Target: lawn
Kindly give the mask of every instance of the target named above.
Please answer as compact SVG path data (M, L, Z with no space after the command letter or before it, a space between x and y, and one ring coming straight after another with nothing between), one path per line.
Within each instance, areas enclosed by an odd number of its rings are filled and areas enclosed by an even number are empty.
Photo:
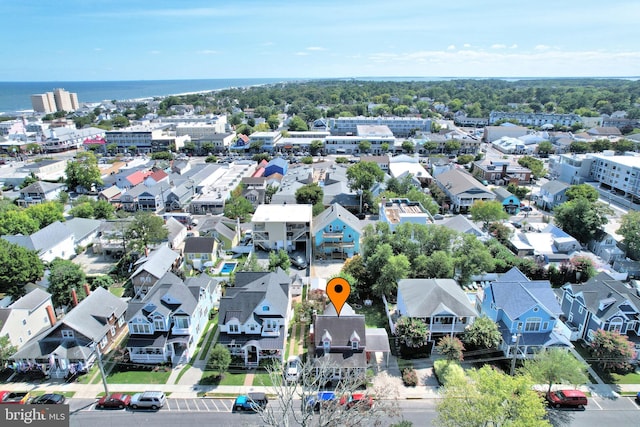
M167 381L171 373L171 370L160 369L158 370L149 369L127 370L119 370L119 366L116 366L108 376L106 381L111 384L166 384ZM97 381L101 381L99 377Z
M616 373L610 374L615 384L640 384L640 373L632 372L625 375L617 374Z
M243 386L246 377L246 373L242 372L236 373L225 372L221 378L219 377L217 372L212 372L210 371L203 375L199 383L201 385L207 385L238 386Z
M204 347L199 353L199 359L201 360L205 360L207 356L213 341L218 325L218 314L216 314L214 318L211 322L213 324L213 328L209 334L208 339Z
M365 314L365 323L366 327L371 328L384 328L388 325L388 321L384 307L382 301L376 301L370 306L363 306L355 310L359 314Z
M110 287L109 290L112 294L118 297L122 297L125 291L125 288L123 287Z
M269 373L265 372L258 372L260 373L255 373L252 385L255 386L273 386L273 382Z

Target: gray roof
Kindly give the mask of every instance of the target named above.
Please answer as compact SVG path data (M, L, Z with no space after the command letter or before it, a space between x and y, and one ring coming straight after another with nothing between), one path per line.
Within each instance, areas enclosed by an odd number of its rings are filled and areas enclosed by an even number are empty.
M65 222L65 226L70 230L74 237L75 242L81 241L93 233L97 232L101 224L100 220L81 218L75 217Z
M70 230L64 224L59 221L53 223L34 233L30 236L17 235L13 236L9 235L2 236L2 238L12 243L17 244L30 250L36 250L41 253L54 246L66 239L73 236Z
M64 324L94 341L98 341L111 329L108 320L111 316L119 317L125 313L127 307L127 303L104 288L98 287L93 291L66 315L60 322Z
M274 316L285 317L288 309L289 301L289 287L291 280L284 270L278 268L277 272L240 272L236 273L234 286L226 288L226 294L220 299L219 310L219 323L226 324L233 316L243 323L251 316L259 303L266 299L272 305Z
M169 217L166 221L165 225L168 230L168 236L169 240L171 240L178 234L185 229L187 228L173 217Z
M31 310L35 309L41 305L46 302L51 298L51 294L43 290L36 288L27 294L20 298L7 308L14 309L24 309Z
M358 218L343 207L339 203L334 203L313 219L313 228L312 233L315 234L330 224L336 219L340 219L343 223L347 225L357 232L361 233L363 227Z
M515 197L517 201L518 200L519 200L517 197L506 189L502 187L494 187L492 191L496 194L497 198L497 200L502 201L506 199L511 197Z
M213 253L216 243L216 239L212 237L190 237L185 240L185 243L183 253Z
M600 319L605 321L614 314L621 311L621 305L626 305L628 302L632 304L636 312L640 311L640 299L634 290L629 289L621 282L614 279L605 272L601 272L582 284L569 284L564 287L569 289L574 296L582 294L587 310L594 314ZM601 301L606 303L601 308Z
M406 315L410 317L432 317L444 313L450 313L462 317L476 317L478 314L465 293L455 280L451 279L403 279L398 282L398 300L401 296L405 304L407 311Z
M487 198L493 199L495 196L488 188L479 182L469 174L458 169L453 169L437 175L435 179L439 182L440 185L452 194L460 196L466 194L478 196L480 194L484 193Z
M548 312L553 317L558 317L562 312L551 286L549 280L531 281L515 267L502 275L495 281L490 284L495 305L506 313L510 319L517 319L524 313L537 305Z
M20 190L20 193L23 194L33 193L46 194L50 192L64 187L64 184L56 183L52 183L40 181L37 181Z
M556 194L570 187L570 185L558 180L551 180L553 181L549 181L541 186L541 189L546 191L550 194Z
M131 276L133 278L143 271L145 271L157 278L162 277L166 272L170 270L172 265L178 259L179 254L171 249L167 245L163 245L150 253L149 256L139 259L135 264L139 266Z
M365 319L364 315L344 315L338 316L332 315L317 315L314 322L315 363L333 365L337 367L361 367L366 366L366 360L367 336L365 328ZM329 353L326 353L323 348L323 341L325 337L330 337L331 345ZM356 337L359 338L359 350L353 350L351 346L351 340Z
M473 234L477 236L483 236L486 234L477 226L471 221L463 215L456 215L436 222L436 225L440 225L459 232Z

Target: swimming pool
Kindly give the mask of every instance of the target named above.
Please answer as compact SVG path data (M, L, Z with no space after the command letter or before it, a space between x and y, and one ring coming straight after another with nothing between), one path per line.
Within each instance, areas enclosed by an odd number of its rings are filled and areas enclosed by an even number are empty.
M237 263L224 263L220 271L221 274L229 274L234 271L237 265Z

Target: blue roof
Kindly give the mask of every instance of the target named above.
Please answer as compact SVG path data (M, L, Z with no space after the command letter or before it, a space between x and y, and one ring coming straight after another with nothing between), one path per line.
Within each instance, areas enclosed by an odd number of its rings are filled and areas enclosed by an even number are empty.
M276 166L285 167L288 165L288 162L284 159L281 157L276 157L269 162L267 166L276 165Z
M491 284L493 299L498 307L504 311L510 319L517 319L524 313L537 305L547 311L552 316L558 316L562 311L556 299L549 280L535 281L531 281L515 267Z

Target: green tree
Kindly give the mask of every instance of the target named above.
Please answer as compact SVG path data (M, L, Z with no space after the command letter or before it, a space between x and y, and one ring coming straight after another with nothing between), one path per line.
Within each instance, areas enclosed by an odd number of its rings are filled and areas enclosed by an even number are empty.
M545 175L545 171L544 166L544 162L531 156L523 156L518 160L518 164L531 170L534 177L539 178Z
M7 209L0 212L0 235L14 235L19 234L26 235L30 235L39 230L40 226L38 220L29 216L26 210L13 208L15 209Z
M63 222L65 220L63 214L64 208L62 204L56 201L49 201L44 203L34 204L25 209L27 215L39 222L39 228L41 229L57 221Z
M291 131L309 131L308 126L306 122L299 116L295 116L293 117L292 117L288 124L288 130Z
M457 163L462 164L467 164L471 162L475 159L475 156L471 154L462 154L457 157Z
M241 222L248 222L255 209L251 202L242 196L233 198L227 201L224 208L223 213L225 217L232 219L240 218Z
M620 223L620 227L617 232L619 234L624 237L623 244L625 248L627 256L628 256L635 260L640 259L640 211L629 211L621 217Z
M535 354L534 358L525 360L520 372L527 374L538 384L548 384L548 391L551 391L553 384L563 383L575 385L585 384L588 381L587 368L585 364L578 360L569 352L565 349L557 348L549 348Z
M115 209L113 205L105 200L98 200L93 204L94 214L94 219L112 219L115 215Z
M311 183L297 189L295 193L296 202L299 204L309 204L314 205L319 202L322 203L323 197L323 189L316 183Z
M49 285L48 292L52 294L52 301L55 307L61 307L72 304L72 297L71 292L75 289L79 300L86 296L82 285L86 282L86 277L81 267L69 260L64 260L56 257L51 263L49 269Z
M94 278L91 282L91 289L94 290L100 287L108 290L115 283L113 278L111 276L107 275L99 275Z
M457 152L459 151L461 147L461 143L459 141L455 140L449 140L445 142L444 147L445 151L448 153L452 153Z
M455 263L453 257L448 253L444 251L435 251L429 256L422 254L418 255L414 260L412 264L413 277L420 278L453 278Z
M76 205L68 212L74 217L81 218L93 218L94 212L93 204L87 201Z
M205 158L205 163L217 163L218 159L215 155L210 155Z
M312 140L310 144L310 153L315 156L316 155L324 148L324 142L321 140L319 140L315 139L317 140Z
M471 206L470 211L473 221L482 222L484 230L488 229L489 223L508 219L509 215L505 212L502 204L498 201L486 201L478 200Z
M385 296L395 295L397 288L397 283L399 280L407 277L410 270L410 263L406 255L402 254L390 256L387 262L382 268L378 279L374 284L372 290L379 295L387 295Z
M409 348L419 348L425 346L427 343L428 335L429 331L427 326L421 319L405 316L398 318L395 324L395 335L403 345Z
M459 338L446 335L439 340L436 346L438 352L444 356L448 360L463 361L463 353L465 349L463 343Z
M77 187L81 187L87 190L91 190L97 186L103 183L101 176L101 174L96 157L92 152L82 152L77 154L75 159L67 163L66 172L66 182L69 189L74 191Z
M547 414L544 402L532 387L533 383L529 377L520 375L511 377L487 365L477 370L474 369L467 371L468 378L459 378L455 377L443 387L440 400L436 408L438 415L435 424L442 427L476 427L499 426L530 427L528 426L545 427L552 425L545 419Z
M0 293L8 293L18 296L24 294L24 285L30 282L35 282L41 279L44 273L44 266L38 255L37 251L27 249L4 239L0 239Z
M275 115L270 115L267 119L267 124L269 125L270 129L275 130L280 126L280 120L278 116L274 114Z
M485 315L483 315L475 319L473 323L466 328L464 336L464 342L478 349L487 349L496 348L500 343L502 337L497 324L491 319Z
M164 224L163 218L152 213L143 211L135 214L134 218L129 224L125 232L125 236L131 247L135 250L142 253L148 250L151 245L158 244L168 238L168 231Z
M245 263L239 266L237 271L262 272L266 271L265 267L260 264L256 255L252 252L247 259Z
M425 141L427 142L423 143L423 149L429 154L438 149L439 145L437 142L433 141Z
M408 140L404 140L401 145L403 152L408 153L414 153L415 151L415 147L414 143Z
M218 376L221 377L225 371L229 368L232 359L231 354L228 348L224 345L220 344L216 344L210 351L209 356L207 363L211 368L218 371Z
M601 227L608 223L608 216L613 215L612 209L598 202L593 203L583 198L578 199L566 202L554 208L555 222L561 229L575 238L582 243L586 243L590 241Z
M282 249L276 251L270 251L269 256L269 260L268 271L275 271L280 268L288 273L290 268L291 263L290 259L286 250Z
M537 152L543 157L545 157L555 152L553 145L550 141L545 141L539 142Z
M487 248L474 235L464 234L461 238L457 239L453 251L458 279L462 283L468 283L471 275L479 274L493 270L494 266L493 257Z
M385 174L375 162L358 162L348 168L346 173L348 181L348 185L351 190L360 192L360 213L362 210L362 193L370 190L373 185L377 182L383 182Z
M367 140L361 140L358 145L360 153L367 153L370 151L371 147L371 142Z
M527 195L531 190L528 188L523 186L519 186L512 183L507 184L507 191L516 196L521 201L525 199Z
M11 344L8 334L0 337L0 369L4 369L8 360L11 356L17 352L18 347ZM0 328L2 328L2 323L0 323Z
M577 185L572 185L566 190L565 194L568 201L575 200L581 198L586 199L591 202L596 202L599 197L599 193L597 189L588 184L581 184Z
M606 331L599 328L593 335L591 342L591 354L596 360L602 369L623 372L630 370L630 361L634 358L636 354L633 343L629 341L627 336L615 331Z

